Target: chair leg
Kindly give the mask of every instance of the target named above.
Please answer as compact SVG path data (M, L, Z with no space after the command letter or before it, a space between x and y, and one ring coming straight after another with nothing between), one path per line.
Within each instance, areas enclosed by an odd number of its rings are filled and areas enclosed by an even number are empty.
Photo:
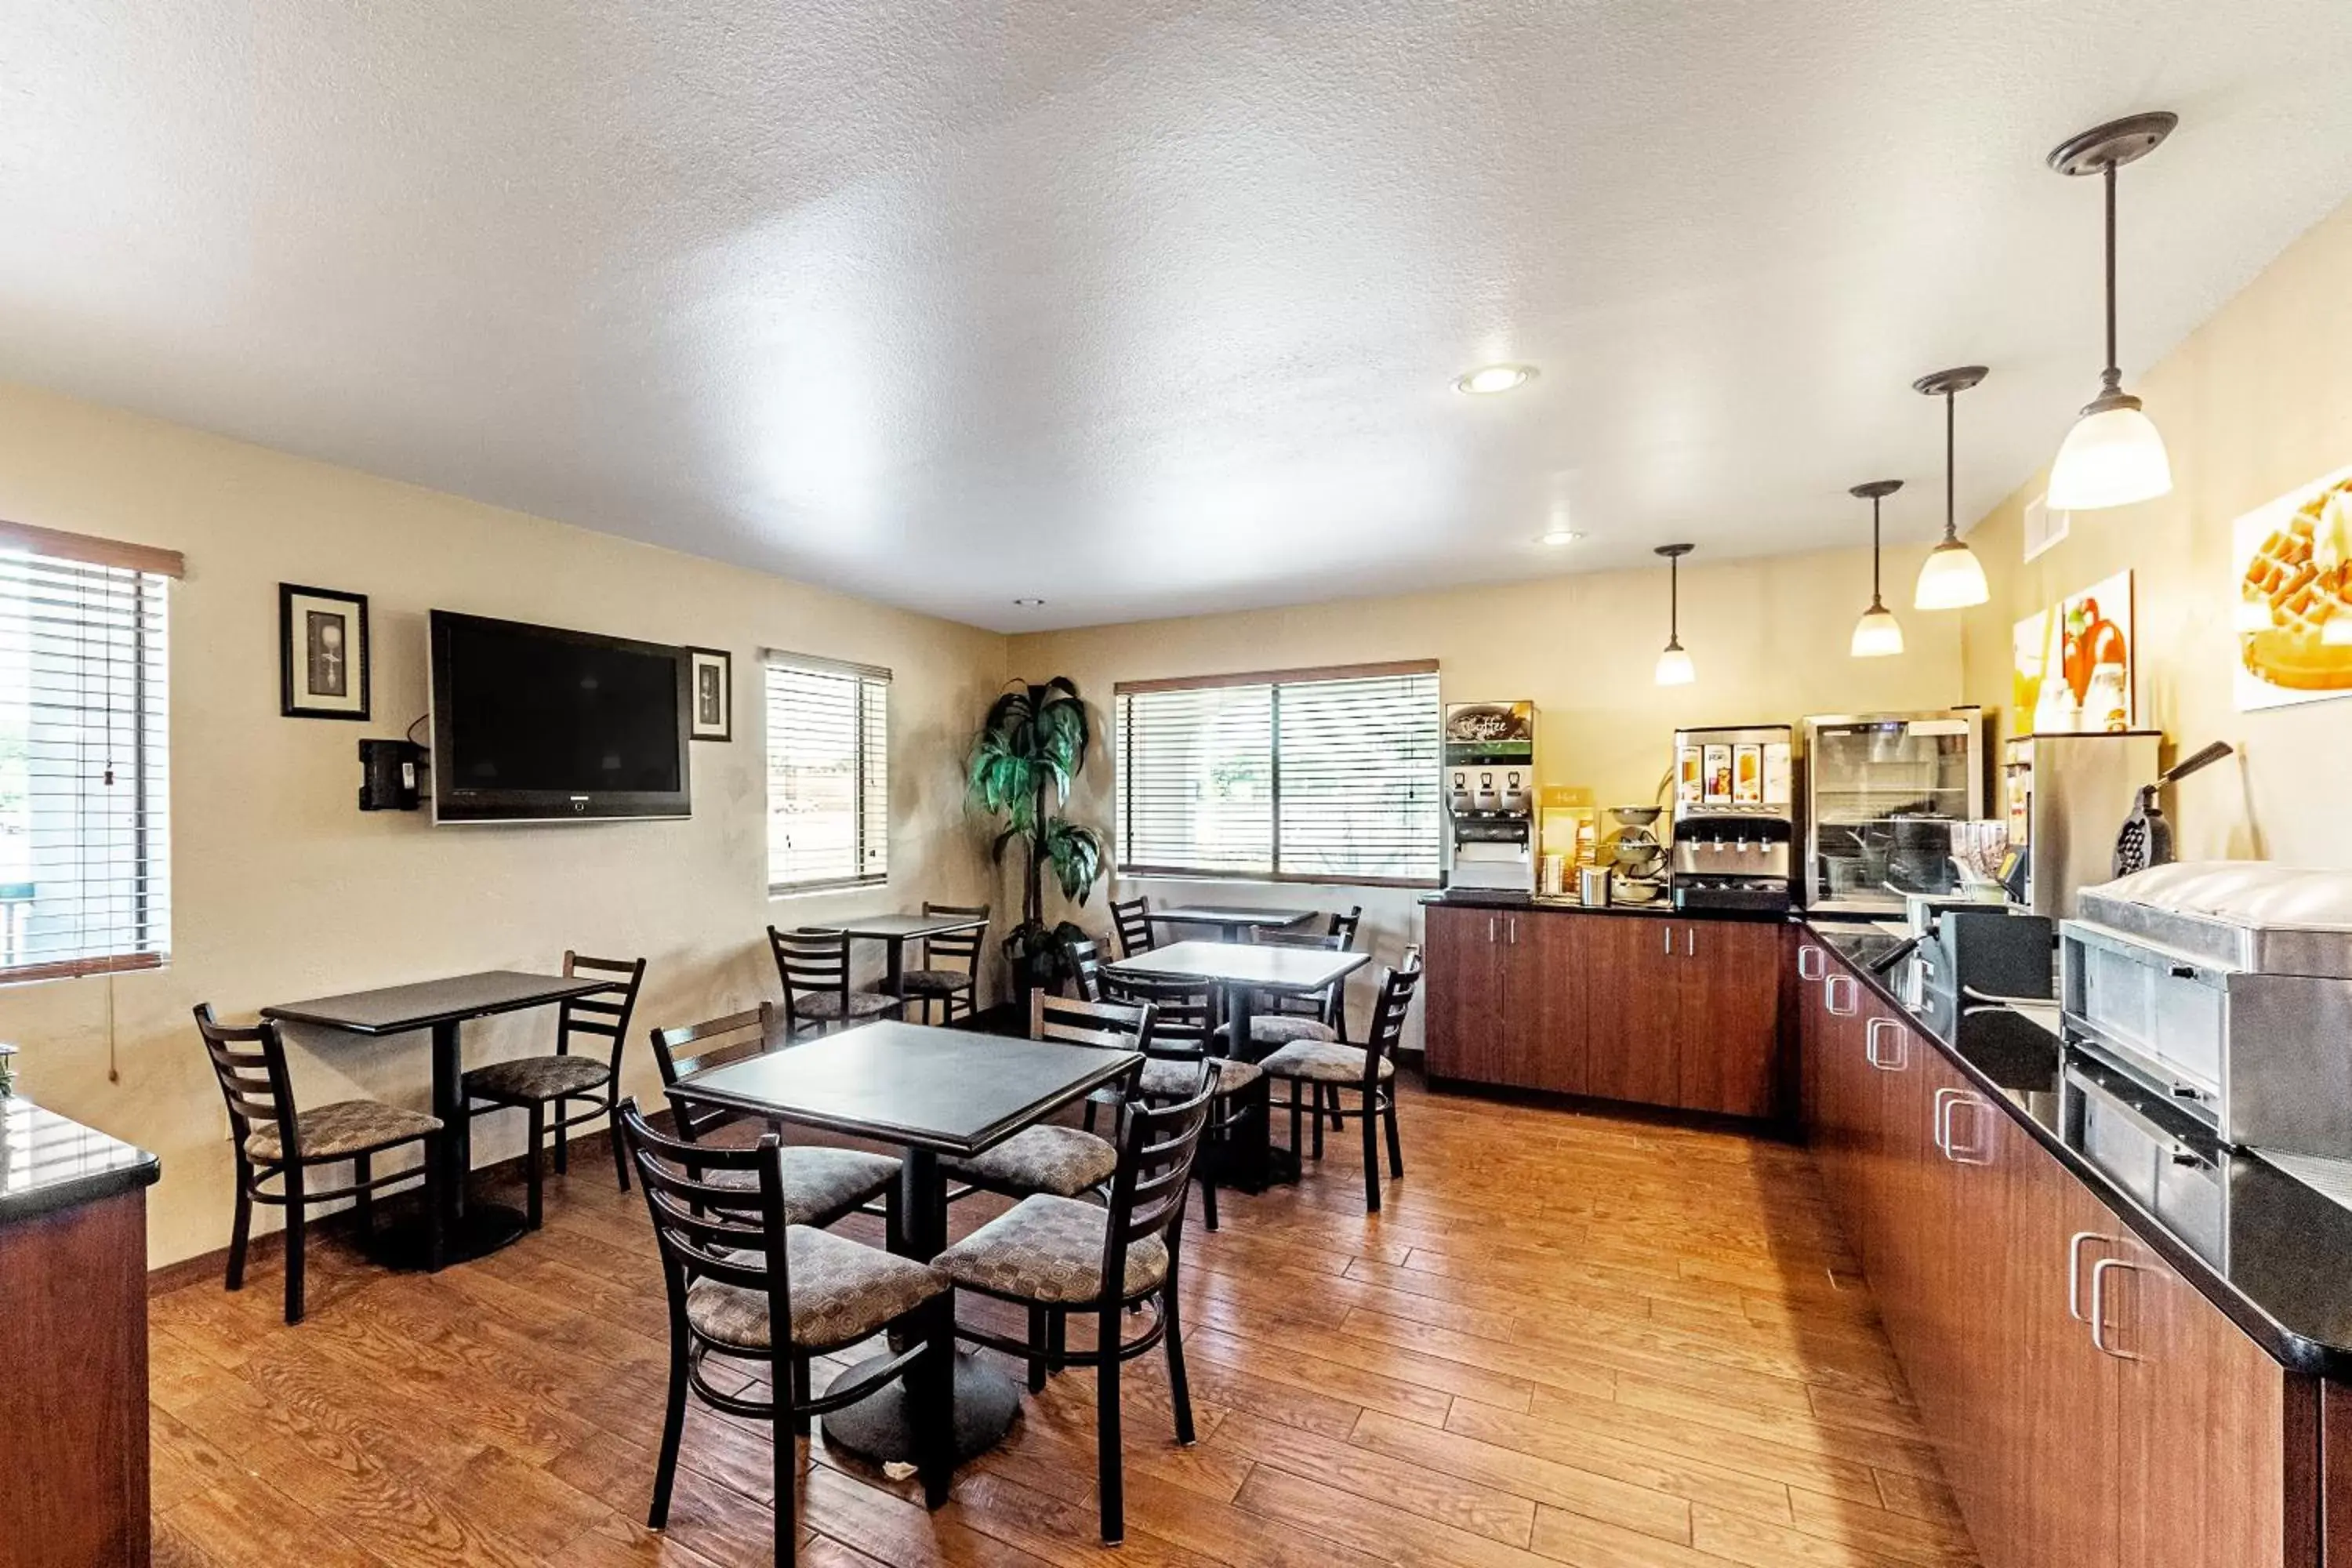
M774 1561L779 1568L793 1568L797 1552L796 1490L798 1445L792 1424L781 1417L771 1422L775 1501L773 1513ZM797 1367L787 1382L798 1383Z
M287 1199L285 1306L285 1321L290 1325L300 1323L305 1313L305 1241L306 1221L303 1191L304 1170L299 1163L287 1166L284 1184Z
M1181 1446L1190 1447L1197 1440L1189 1394L1189 1383L1183 1357L1176 1263L1171 1257L1169 1277L1161 1291L1161 1310L1166 1323L1165 1346L1177 1440Z
M1397 1115L1397 1110L1394 1091L1391 1088L1387 1093L1381 1118L1384 1124L1391 1178L1402 1179L1405 1174Z
M671 1346L667 1401L653 1494L646 1521L648 1530L660 1531L667 1525L685 1416L688 1373L687 1327L680 1314L673 1309L670 1326Z
M805 1436L811 1435L812 1420L805 1407L813 1397L813 1375L812 1358L804 1352L791 1356L788 1398L793 1408L790 1412L792 1430L797 1436Z
M446 1263L446 1241L442 1180L442 1159L437 1138L450 1136L446 1131L425 1140L424 1145L425 1176L422 1191L425 1213L428 1273L438 1273Z
M1329 1125L1334 1131L1344 1131L1344 1120L1339 1088L1333 1086L1327 1089Z
M950 1291L939 1297L930 1309L931 1320L925 1352L913 1370L910 1391L914 1397L919 1458L928 1508L937 1509L947 1500L953 1478L955 1446L953 1420L953 1390L955 1340L953 1296Z
M1362 1131L1362 1149L1368 1213L1377 1213L1381 1207L1379 1120L1370 1104L1367 1103L1360 1117ZM1336 1104L1337 1090L1333 1097Z
M1043 1305L1032 1304L1028 1309L1028 1342L1030 1352L1027 1363L1028 1388L1032 1394L1043 1393L1046 1385L1051 1346L1050 1340L1049 1309Z
M1124 1531L1122 1454L1121 1450L1120 1362L1118 1351L1121 1338L1121 1312L1116 1302L1106 1306L1098 1313L1097 1350L1098 1489L1102 1542L1114 1546L1122 1542Z
M1301 1086L1299 1080L1293 1079L1288 1083L1289 1147L1295 1159L1302 1149L1302 1121Z
M1067 1368L1067 1314L1066 1310L1055 1309L1048 1312L1048 1373L1058 1373Z
M535 1231L542 1226L542 1176L541 1166L544 1134L544 1110L541 1104L533 1101L527 1109L528 1122L527 1185L527 1227Z
M1313 1088L1312 1133L1311 1137L1312 1157L1318 1162L1324 1157L1324 1142L1326 1099L1327 1087L1318 1082Z
M551 1104L555 1123L552 1129L554 1142L553 1157L554 1170L558 1175L568 1174L568 1129L565 1123L567 1101L559 1099Z
M235 1204L232 1234L226 1268L226 1289L231 1291L241 1290L248 1249L253 1205L249 1186L255 1176L241 1154L236 1163Z
M615 1098L608 1107L608 1132L620 1191L626 1194L630 1190L630 1179L627 1163L627 1158L617 1118L617 1090Z
M1202 1205L1202 1218L1205 1230L1213 1233L1219 1229L1216 1185L1213 1178L1196 1166L1196 1174L1201 1184Z
M370 1154L362 1153L353 1157L353 1184L358 1190L354 1198L354 1219L360 1236L363 1240L373 1236L373 1194L367 1189L372 1179L372 1160Z

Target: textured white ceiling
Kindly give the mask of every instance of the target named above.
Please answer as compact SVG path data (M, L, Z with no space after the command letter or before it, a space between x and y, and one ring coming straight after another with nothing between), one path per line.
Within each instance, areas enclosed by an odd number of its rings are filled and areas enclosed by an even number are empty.
M2125 366L2143 369L2352 190L2352 6L2342 0L1774 0L994 5L715 0L698 4L5 0L0 43L0 373L327 459L1001 628L1067 625L1628 563L1677 537L1717 557L1857 542L1867 527L1848 484L1903 475L1890 530L1924 540L1940 522L1941 420L1910 379L1957 362L1993 367L1961 406L1961 512L1973 517L2047 458L2098 371L2098 192L2045 172L2047 148L2101 118L2170 107L2182 130L2123 179ZM1543 367L1529 390L1485 402L1449 390L1458 371L1498 358ZM1562 510L1591 537L1563 555L1531 541Z

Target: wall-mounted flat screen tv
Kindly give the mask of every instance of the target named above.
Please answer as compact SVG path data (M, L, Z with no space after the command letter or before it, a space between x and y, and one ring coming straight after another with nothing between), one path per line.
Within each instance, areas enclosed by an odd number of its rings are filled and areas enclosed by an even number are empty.
M430 618L434 801L436 822L574 820L623 817L683 817L689 815L689 654L682 647L435 610Z

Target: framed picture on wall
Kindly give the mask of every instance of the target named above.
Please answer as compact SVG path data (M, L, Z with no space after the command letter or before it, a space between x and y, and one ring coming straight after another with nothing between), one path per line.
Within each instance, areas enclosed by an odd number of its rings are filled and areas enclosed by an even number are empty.
M724 650L688 648L691 663L691 699L690 734L695 741L731 742L731 654Z
M280 583L281 679L282 716L362 721L371 718L370 655L367 599L364 595Z

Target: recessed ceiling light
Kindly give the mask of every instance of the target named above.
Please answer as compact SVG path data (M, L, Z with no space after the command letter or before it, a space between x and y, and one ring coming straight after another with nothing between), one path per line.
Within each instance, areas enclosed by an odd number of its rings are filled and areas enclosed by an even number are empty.
M1031 596L1015 597L1013 602L1014 605L1021 607L1034 607L1042 606L1045 602L1043 598Z
M1538 542L1549 546L1564 546L1582 540L1585 536L1581 531L1564 528L1554 528L1538 536Z
M1494 395L1517 389L1534 379L1538 374L1535 366L1517 363L1496 363L1477 368L1456 378L1454 384L1457 391L1473 395Z

